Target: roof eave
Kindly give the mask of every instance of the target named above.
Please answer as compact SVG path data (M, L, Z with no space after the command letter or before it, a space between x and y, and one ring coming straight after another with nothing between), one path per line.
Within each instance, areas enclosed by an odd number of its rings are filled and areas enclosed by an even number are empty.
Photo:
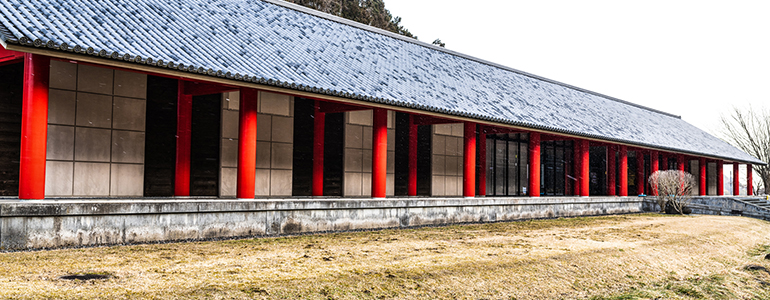
M663 150L671 152L705 157L716 159L761 165L768 165L758 160L751 161L660 146L619 139L610 138L568 130L482 116L480 115L416 105L388 99L376 98L330 90L324 90L319 93L307 90L307 87L299 86L286 82L275 81L265 82L254 80L249 81L226 77L178 70L164 66L155 66L124 60L118 55L115 59L110 56L102 57L67 51L57 48L48 48L44 45L36 47L20 44L8 44L6 49L15 51L39 54L62 59L80 61L139 71L166 75L175 77L201 80L243 87L253 88L303 97L313 98L386 108L397 108L401 111L433 115L455 119L459 122L466 121L471 121L483 124L530 130L543 133L557 133L569 137L581 138L599 142L611 142L623 145L654 150Z

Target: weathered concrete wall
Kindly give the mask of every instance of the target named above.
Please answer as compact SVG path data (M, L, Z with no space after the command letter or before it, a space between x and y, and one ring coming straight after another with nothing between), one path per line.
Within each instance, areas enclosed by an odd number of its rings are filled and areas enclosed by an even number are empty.
M751 197L717 196L705 196L701 197L693 197L692 202L687 206L692 209L692 213L696 214L715 215L725 215L744 216L766 220L770 220L770 211L761 207L752 204L745 201L747 199L751 199ZM644 211L653 212L661 210L655 201L654 197L646 197L642 205Z
M222 200L81 200L20 202L16 201L0 202L0 249L7 250L63 247L216 238L283 235L289 234L453 224L457 223L507 221L541 218L569 217L641 212L643 200L636 197L604 197L581 198L560 197L556 198L485 198L473 199L451 198L397 198L381 200L361 199L318 199Z

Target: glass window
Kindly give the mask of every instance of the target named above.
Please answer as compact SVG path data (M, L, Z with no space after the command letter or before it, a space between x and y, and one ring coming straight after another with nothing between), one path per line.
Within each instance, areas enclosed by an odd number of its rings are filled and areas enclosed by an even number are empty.
M508 165L508 176L507 180L508 184L507 195L516 195L516 191L518 191L518 149L516 141L508 141L508 156L509 160Z
M519 142L519 174L522 174L519 177L519 188L518 195L527 195L528 177L529 179L528 166L528 143L524 142Z
M495 195L506 195L506 186L507 164L507 156L506 158L507 151L506 142L503 140L496 140L495 143Z

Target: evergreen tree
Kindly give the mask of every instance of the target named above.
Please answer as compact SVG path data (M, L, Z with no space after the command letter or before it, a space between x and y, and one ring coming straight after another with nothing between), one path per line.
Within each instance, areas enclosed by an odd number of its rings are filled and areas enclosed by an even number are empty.
M286 1L354 21L365 24L402 35L417 39L410 31L402 26L400 17L393 17L390 12L386 9L383 0L286 0Z

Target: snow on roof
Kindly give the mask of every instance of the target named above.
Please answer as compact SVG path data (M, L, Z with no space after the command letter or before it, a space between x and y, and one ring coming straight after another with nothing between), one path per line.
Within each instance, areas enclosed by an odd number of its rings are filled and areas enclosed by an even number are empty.
M0 2L0 42L24 46L48 48L228 78L423 110L572 135L759 164L764 164L750 155L672 115L437 47L381 30L277 0L230 1L224 0L188 1L166 0L80 0L75 6L69 0L7 0Z

